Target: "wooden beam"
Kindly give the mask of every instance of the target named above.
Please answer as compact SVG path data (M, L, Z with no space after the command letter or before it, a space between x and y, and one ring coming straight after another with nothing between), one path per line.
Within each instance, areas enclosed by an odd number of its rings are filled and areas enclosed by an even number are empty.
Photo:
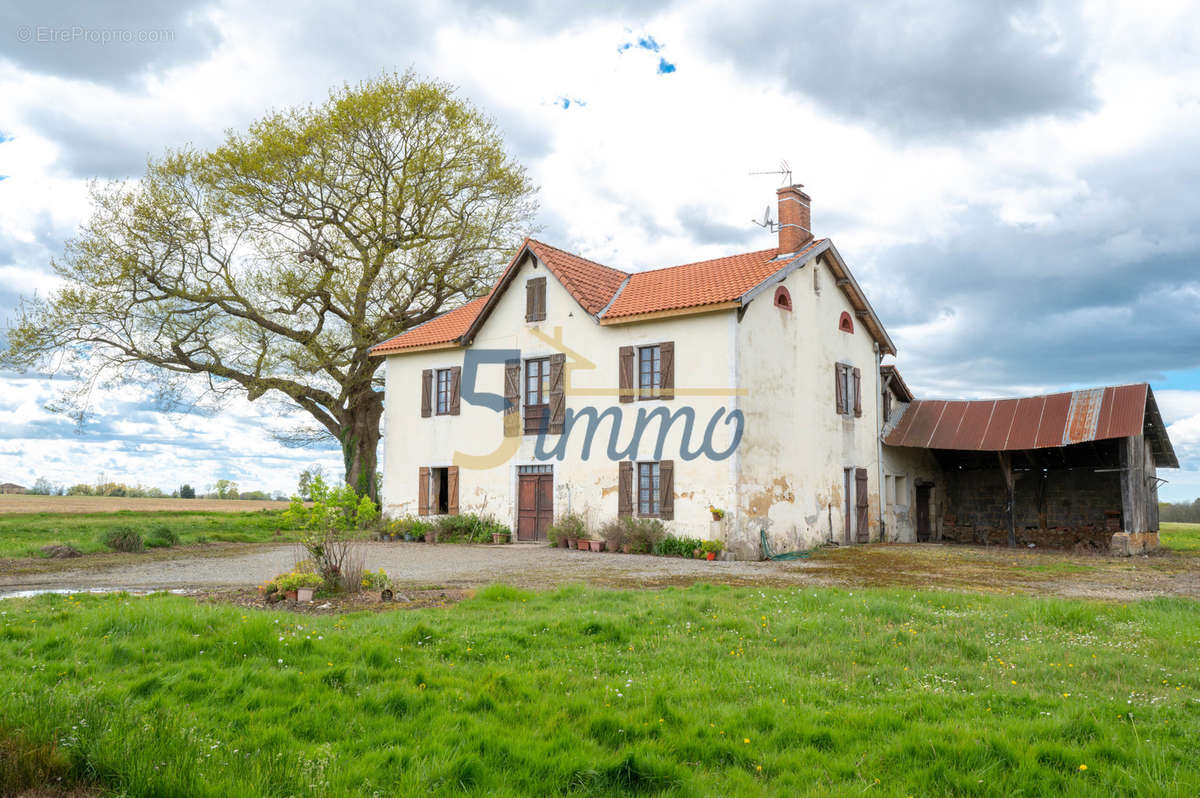
M1015 521L1015 481L1010 458L1007 452L1001 450L998 454L1000 466L1006 483L1009 505L1009 527L1008 544L1010 548L1016 548Z

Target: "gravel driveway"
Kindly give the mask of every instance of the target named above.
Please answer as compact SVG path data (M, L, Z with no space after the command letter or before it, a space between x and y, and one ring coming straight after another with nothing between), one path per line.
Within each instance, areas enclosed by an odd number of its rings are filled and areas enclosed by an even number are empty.
M709 581L731 584L787 584L806 580L807 563L714 562L636 555L590 553L530 545L432 545L412 543L367 543L365 563L372 571L383 567L398 585L412 588L424 586L471 587L500 582L534 589L579 582L620 587L648 587ZM143 561L122 556L119 561L56 568L51 571L0 575L0 596L18 591L47 590L127 589L136 590L252 586L290 569L298 557L299 547L292 545L241 547L233 550Z

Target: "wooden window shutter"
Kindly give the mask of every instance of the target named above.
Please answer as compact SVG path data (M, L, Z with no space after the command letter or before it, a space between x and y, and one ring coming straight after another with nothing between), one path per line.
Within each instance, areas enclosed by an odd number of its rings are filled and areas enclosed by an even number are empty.
M839 414L846 414L846 409L845 384L843 376L845 367L840 364L835 364L835 378L836 412Z
M659 485L659 517L664 520L674 520L673 460L664 460L659 463L660 476Z
M618 505L618 517L623 518L631 517L633 512L633 463L629 461L620 461L619 466Z
M622 346L619 351L619 402L624 403L630 403L634 401L634 392L633 388L635 349L631 346Z
M421 415L423 418L432 416L432 401L433 371L430 369L425 369L422 373L421 402Z
M868 485L868 473L866 468L856 468L855 473L856 507L856 540L860 543L869 543L869 508Z
M565 354L558 353L551 356L549 360L550 372L549 416L549 434L562 434L565 418L565 393L564 386Z
M520 422L520 401L521 363L520 359L510 359L505 362L505 372L504 391L505 407L503 416L504 420L504 437L516 437L521 435Z
M459 515L459 468L456 466L451 466L447 468L447 486L448 508L448 514L453 515Z
M532 278L526 282L527 295L526 300L526 321L540 321L545 319L546 313L546 277Z
M461 367L453 367L451 370L450 400L449 415L460 415L461 401Z
M674 377L675 368L674 359L674 341L660 343L660 375L661 389L660 398L664 400L674 399L675 382Z
M418 499L418 515L424 516L429 514L429 493L430 471L428 467L419 467L419 474Z
M853 379L853 406L854 414L857 418L862 416L861 385L861 373L859 368L855 367L852 371Z

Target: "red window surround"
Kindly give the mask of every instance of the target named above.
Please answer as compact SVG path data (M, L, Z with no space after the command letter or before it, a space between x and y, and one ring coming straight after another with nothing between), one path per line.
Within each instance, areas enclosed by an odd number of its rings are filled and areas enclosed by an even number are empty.
M792 310L792 303L790 294L787 288L781 285L776 288L774 299L774 306L790 311Z
M854 324L848 312L843 311L840 316L838 328L841 331L849 333L854 333Z

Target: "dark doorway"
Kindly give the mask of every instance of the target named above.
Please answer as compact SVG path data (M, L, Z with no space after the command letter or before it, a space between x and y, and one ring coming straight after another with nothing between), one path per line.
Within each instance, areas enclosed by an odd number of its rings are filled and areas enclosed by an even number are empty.
M869 513L868 474L867 469L859 468L855 470L856 504L857 516L856 531L856 538L858 543L869 543Z
M853 517L852 512L853 501L852 486L852 481L853 469L844 469L844 487L843 491L844 499L844 543L849 544L853 543L852 521Z
M430 474L432 483L430 513L437 515L448 514L450 510L450 489L449 469L444 467L430 468Z
M916 512L916 536L918 542L929 542L931 538L931 508L932 486L927 484L917 484L915 490Z
M539 541L547 539L547 530L553 520L553 475L550 466L520 467L518 477L518 522L517 539L521 541Z

